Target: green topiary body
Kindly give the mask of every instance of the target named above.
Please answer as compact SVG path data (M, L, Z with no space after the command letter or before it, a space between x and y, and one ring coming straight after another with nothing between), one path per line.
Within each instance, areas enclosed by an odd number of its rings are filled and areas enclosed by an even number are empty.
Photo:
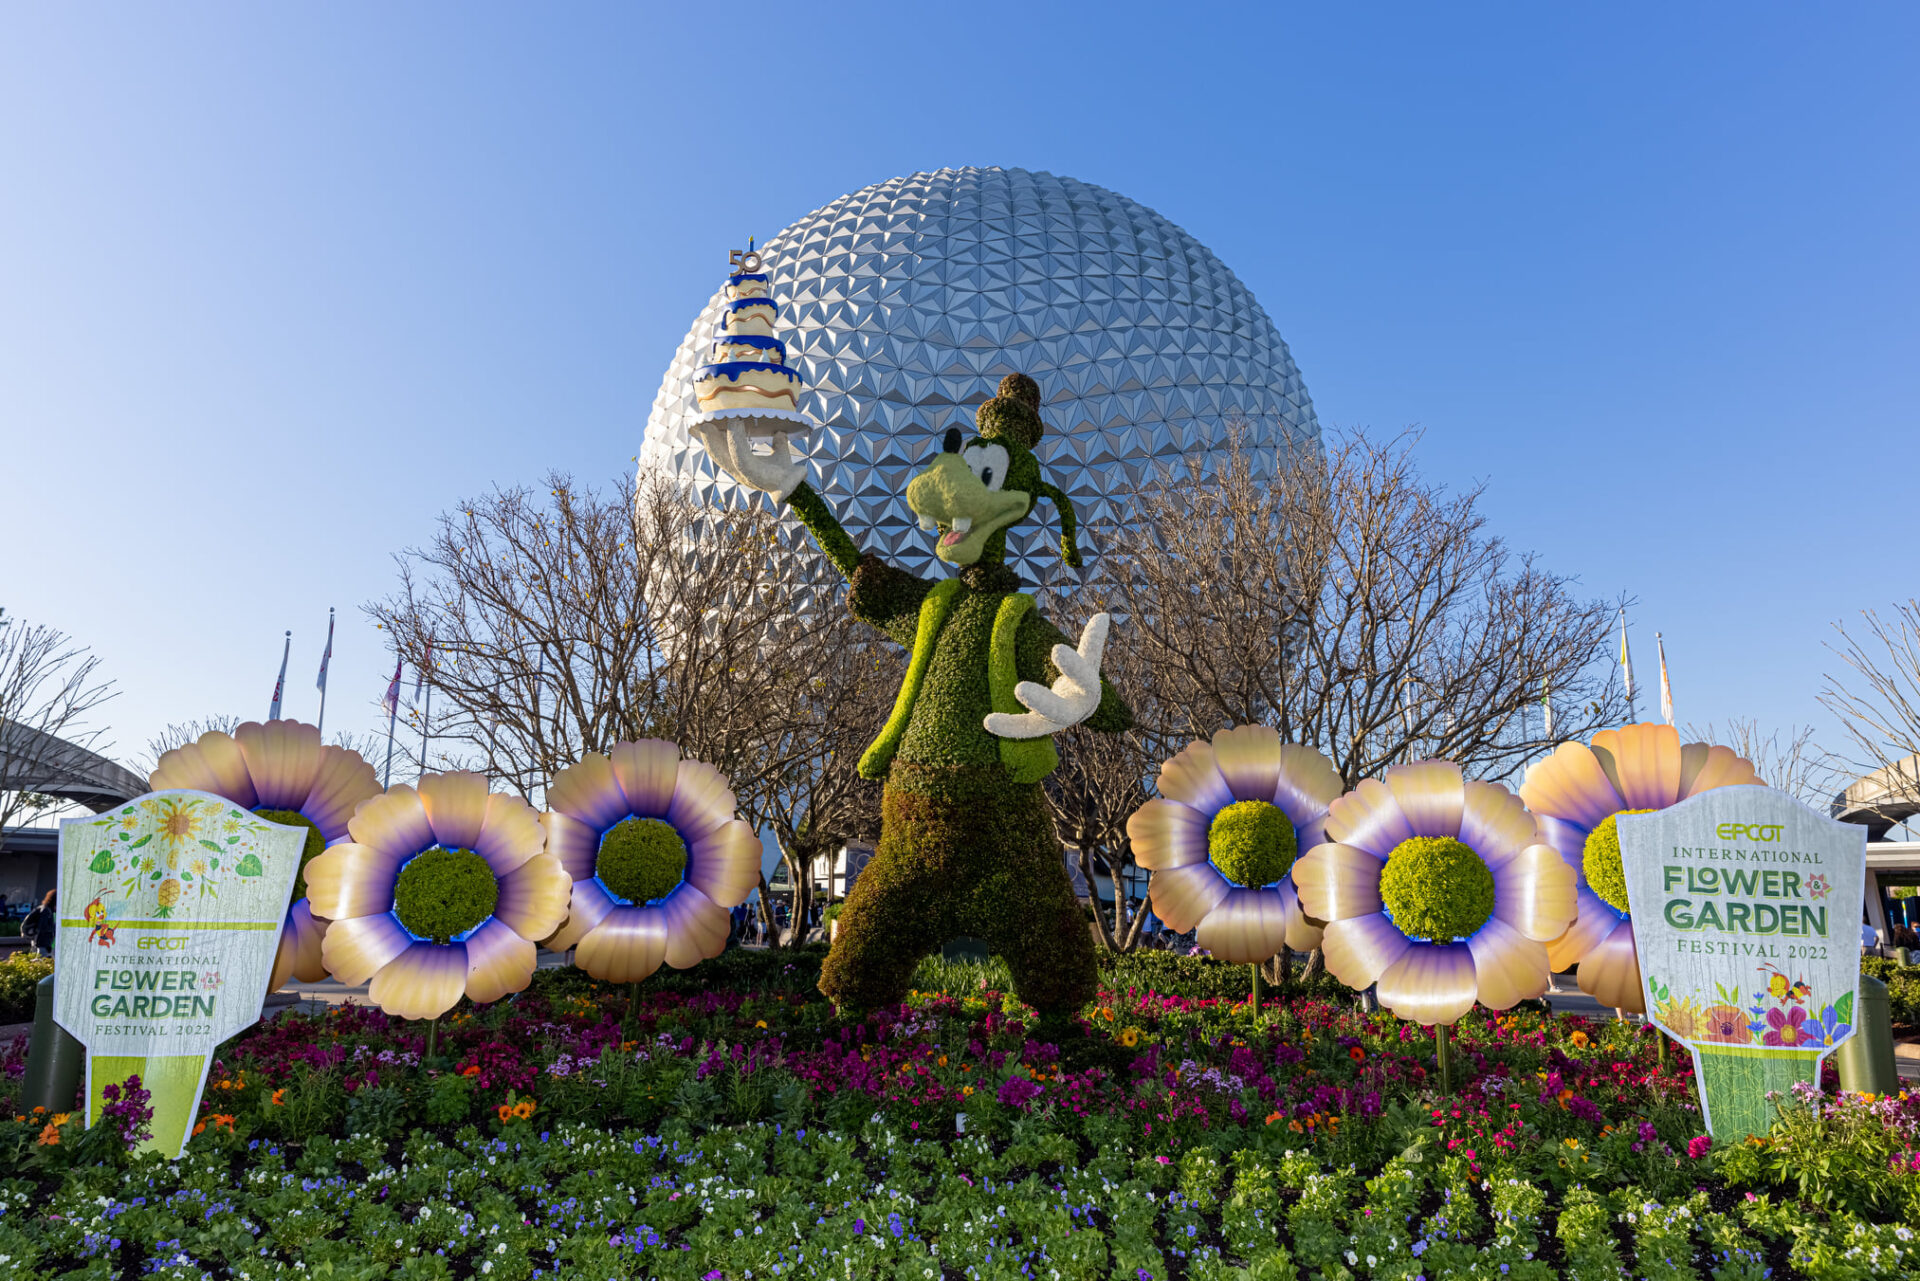
M1489 919L1495 906L1494 876L1482 858L1466 844L1454 838L1416 837L1401 842L1391 852L1380 879L1380 894L1396 927L1409 937L1444 942L1471 936Z
M498 902L498 880L484 858L470 849L434 846L413 857L401 870L394 890L394 909L401 925L415 936L443 944L483 923L493 912Z
M296 811L265 808L258 808L253 813L269 821L288 826L302 827L306 828L306 838L301 853L299 870L294 881L288 905L308 896L304 872L307 863L326 848L326 842L323 834L314 822Z
M628 817L603 833L595 864L595 873L610 892L632 903L645 903L665 897L682 880L689 857L685 841L671 825L659 819Z
M1256 888L1274 884L1287 874L1297 854L1297 833L1284 812L1270 802L1251 800L1233 803L1215 815L1209 830L1209 858L1222 875L1239 886Z
M1641 814L1655 811L1630 809L1617 812L1603 820L1588 836L1584 844L1582 872L1590 888L1607 903L1623 914L1630 910L1617 827L1619 814Z

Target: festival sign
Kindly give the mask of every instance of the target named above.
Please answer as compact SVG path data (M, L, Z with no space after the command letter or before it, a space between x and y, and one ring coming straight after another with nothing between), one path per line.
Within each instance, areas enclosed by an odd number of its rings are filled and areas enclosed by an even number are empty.
M1817 1083L1820 1062L1854 1032L1865 872L1865 828L1830 820L1771 787L1738 785L1711 789L1658 812L1620 815L1617 826L1648 1017L1692 1051L1706 1125L1715 1139L1736 1141L1770 1129L1773 1091L1785 1095L1796 1082Z
M267 821L219 796L189 789L144 795L101 815L63 821L59 849L59 903L68 911L82 903L80 915L60 918L57 948L55 1020L86 1047L87 1124L100 1118L103 1088L137 1074L152 1098L151 1137L141 1149L180 1155L197 1112L212 1050L259 1019L306 831Z

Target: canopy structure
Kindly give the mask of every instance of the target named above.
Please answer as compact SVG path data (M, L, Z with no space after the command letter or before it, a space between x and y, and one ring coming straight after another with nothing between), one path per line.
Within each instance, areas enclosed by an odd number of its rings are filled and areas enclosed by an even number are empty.
M147 791L145 779L106 757L55 736L16 722L0 726L0 791L30 791L69 800L99 813Z
M1831 815L1840 821L1861 824L1867 827L1870 840L1882 841L1890 829L1920 813L1920 754L1915 754L1861 776L1833 798Z

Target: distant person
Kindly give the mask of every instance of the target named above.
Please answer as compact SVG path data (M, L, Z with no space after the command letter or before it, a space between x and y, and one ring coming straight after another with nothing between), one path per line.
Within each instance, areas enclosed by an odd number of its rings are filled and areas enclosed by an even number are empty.
M1878 947L1878 933L1870 923L1863 922L1861 928L1861 945L1863 951L1870 951Z
M55 909L56 890L49 890L40 903L29 912L23 921L21 932L35 955L52 957L58 921Z

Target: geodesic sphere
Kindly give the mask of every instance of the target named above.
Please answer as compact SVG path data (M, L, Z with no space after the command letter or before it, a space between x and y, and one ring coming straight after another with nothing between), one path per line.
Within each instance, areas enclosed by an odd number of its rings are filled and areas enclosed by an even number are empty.
M760 247L779 313L775 328L804 379L799 406L818 423L803 446L812 463L812 482L859 546L917 574L948 576L904 499L906 483L937 451L948 427L974 433L974 413L1009 372L1025 372L1038 382L1045 433L1036 450L1047 479L1072 496L1082 528L1081 546L1090 563L1098 557L1101 523L1125 518L1125 496L1160 471L1224 450L1230 420L1246 421L1245 446L1261 468L1270 468L1279 450L1319 441L1318 419L1286 345L1250 292L1211 252L1162 216L1112 191L1046 172L965 167L913 174L864 188L803 217ZM695 321L666 371L647 425L640 467L666 469L709 503L733 508L752 498L718 470L686 429L695 412L689 377L706 359L726 298L722 286ZM1070 582L1058 559L1059 521L1045 499L1009 538L1009 563L1034 585ZM798 547L805 536L790 519L788 533Z

